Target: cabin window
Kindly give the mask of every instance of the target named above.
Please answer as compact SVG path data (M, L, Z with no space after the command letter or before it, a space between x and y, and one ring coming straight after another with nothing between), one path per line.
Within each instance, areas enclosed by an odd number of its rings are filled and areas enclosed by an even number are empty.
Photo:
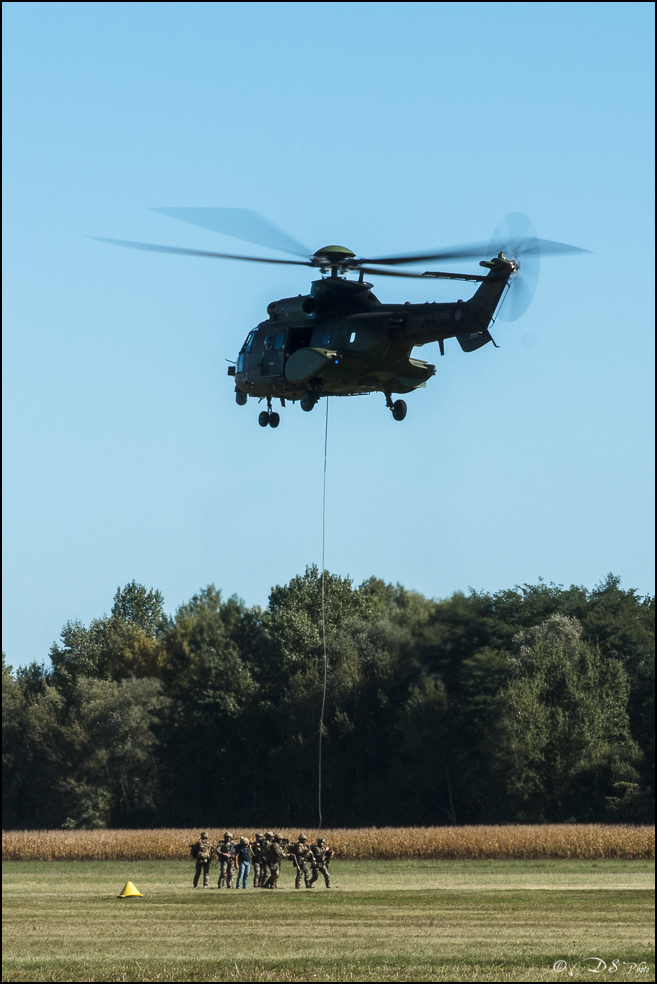
M270 335L265 338L264 347L266 351L270 351L274 344L274 335Z
M351 333L349 341L350 343L354 343L356 338L356 333L355 331Z
M275 350L280 350L283 345L285 337L285 332L283 331L277 335L275 345Z

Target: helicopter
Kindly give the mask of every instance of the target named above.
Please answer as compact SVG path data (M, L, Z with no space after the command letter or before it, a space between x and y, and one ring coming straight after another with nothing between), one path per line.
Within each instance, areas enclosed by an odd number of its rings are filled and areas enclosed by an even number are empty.
M538 238L527 216L514 212L500 222L489 241L418 252L365 258L340 245L328 245L313 252L254 211L234 208L158 208L153 211L296 257L292 259L257 257L95 237L104 242L140 250L272 264L303 265L319 271L308 293L272 301L267 307L267 318L249 332L227 375L234 378L236 403L242 407L251 398L267 404L258 417L259 426L277 428L281 419L271 402L299 403L303 411L312 411L322 397L382 393L394 420L402 421L407 415L407 403L392 396L404 396L421 387L435 374L436 366L413 357L413 349L436 341L443 357L447 338L455 337L464 353L472 353L490 342L497 346L489 332L497 313L505 320L517 320L529 306L537 283L540 256L590 252L567 244ZM365 275L463 281L478 285L472 297L451 302L381 303ZM487 273L458 273L430 270L419 272L398 267L434 261L450 262L477 258ZM512 304L504 307L507 293Z

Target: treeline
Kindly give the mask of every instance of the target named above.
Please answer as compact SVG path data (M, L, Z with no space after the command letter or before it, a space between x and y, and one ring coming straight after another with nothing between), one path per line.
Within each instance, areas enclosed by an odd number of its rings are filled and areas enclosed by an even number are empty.
M437 601L371 577L359 586L327 571L324 584L328 671L322 742L322 813L325 826L567 822L654 822L654 599L623 588L613 574L593 590L540 583L493 593L472 592ZM318 740L324 681L320 572L314 567L271 592L267 609L249 606L209 586L167 618L161 593L133 582L116 593L111 613L84 625L69 621L50 651L50 665L33 664L15 671L3 661L3 824L5 828L173 827L211 824L317 824L318 814Z

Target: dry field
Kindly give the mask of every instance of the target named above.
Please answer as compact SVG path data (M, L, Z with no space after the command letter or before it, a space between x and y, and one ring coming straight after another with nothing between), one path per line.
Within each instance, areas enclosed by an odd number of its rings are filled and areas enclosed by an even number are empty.
M541 825L336 829L321 832L341 860L446 859L653 859L655 854L654 827L617 825L573 825ZM2 861L189 860L190 845L198 839L199 828L190 829L35 831L3 831ZM244 834L253 840L257 830L231 827L234 837ZM210 839L216 844L221 838L225 828L207 828ZM300 830L294 828L277 830L283 836L295 841ZM320 834L317 830L305 829L305 833L312 841Z

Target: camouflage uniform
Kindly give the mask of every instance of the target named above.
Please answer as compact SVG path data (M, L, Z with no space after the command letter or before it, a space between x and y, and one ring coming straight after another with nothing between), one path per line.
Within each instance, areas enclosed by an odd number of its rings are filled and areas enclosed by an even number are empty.
M201 871L203 871L203 888L209 887L209 872L212 855L214 849L212 843L208 840L206 832L202 832L199 841L189 847L192 856L196 862L196 869L192 887L197 887Z
M264 861L263 848L263 836L256 833L254 841L251 847L253 870L253 887L261 887L261 878Z
M285 856L285 851L282 845L282 839L279 834L275 834L273 841L269 845L267 851L266 858L270 873L268 878L264 886L266 888L275 889L279 878L281 861Z
M261 842L262 859L261 862L261 870L259 886L264 888L271 872L270 873L268 858L268 854L270 846L274 838L274 835L272 831L267 831Z
M310 847L306 844L307 839L304 834L299 834L297 843L291 846L288 850L288 855L295 859L296 876L295 881L295 889L300 889L301 885L301 878L303 877L306 889L310 887L310 876L311 856Z
M325 839L319 838L316 844L310 848L313 871L310 883L311 888L318 879L318 873L321 872L324 877L326 887L330 889L330 879L328 869L328 865L331 859L335 855L333 849L327 847Z
M216 852L219 857L220 865L220 875L218 881L218 888L226 887L233 888L235 869L235 845L232 839L232 834L226 831L222 842L217 845Z

